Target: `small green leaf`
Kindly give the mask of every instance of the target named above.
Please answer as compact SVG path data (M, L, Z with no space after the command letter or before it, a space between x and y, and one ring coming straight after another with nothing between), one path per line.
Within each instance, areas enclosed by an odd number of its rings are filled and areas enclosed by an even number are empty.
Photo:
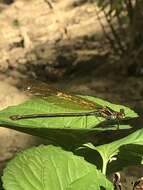
M130 144L128 145L124 145L119 148L119 153L118 151L117 159L113 160L109 165L108 163L108 167L107 172L110 174L115 172L118 171L122 170L124 168L129 167L127 166L139 165L143 164L143 145Z
M128 136L121 139L108 144L101 145L96 147L90 143L89 144L85 144L85 146L95 150L99 152L102 158L103 162L103 173L105 174L106 172L107 164L112 161L117 159L118 154L122 153L122 157L123 159L123 155L127 155L125 154L129 149L127 148L130 144L130 153L132 152L132 156L134 155L134 163L134 165L138 158L140 158L140 163L138 162L138 164L140 164L142 163L143 152L142 147L143 149L143 129L141 129L129 135ZM135 144L138 149L136 149L140 152L136 153L136 156L135 155ZM127 166L131 163L129 162L130 161L126 162L126 166ZM130 160L133 159L133 157L130 157ZM138 147L142 146L141 147L141 148ZM120 167L122 167L121 164ZM135 160L135 156L136 158ZM126 149L126 152L125 151ZM125 164L124 165L125 167Z
M13 160L8 163L7 167L4 171L4 174L2 178L5 190L18 190L22 189L28 190L26 189L33 190L50 190L48 189L55 190L89 190L87 189L94 190L100 190L100 187L103 187L108 190L112 190L113 188L112 184L110 183L100 171L98 171L94 165L90 164L81 157L76 156L71 152L64 151L60 148L52 146L41 146L37 148L32 148L21 153L16 156Z

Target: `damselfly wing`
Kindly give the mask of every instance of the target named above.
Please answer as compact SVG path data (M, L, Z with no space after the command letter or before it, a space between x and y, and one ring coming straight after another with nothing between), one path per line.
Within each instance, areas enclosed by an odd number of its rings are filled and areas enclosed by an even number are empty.
M32 96L38 97L42 99L47 100L52 103L55 104L59 105L62 107L68 107L73 108L74 112L73 111L67 112L67 111L60 113L59 112L55 113L40 113L17 115L12 115L9 117L13 120L26 119L34 118L53 117L70 117L91 116L95 116L102 117L108 120L115 120L119 121L119 120L124 118L125 114L123 109L116 111L113 110L107 106L102 106L92 101L76 95L71 95L70 93L66 93L62 91L52 87L50 85L36 81L37 82L29 82L27 81L23 83L23 84L25 92L31 95Z

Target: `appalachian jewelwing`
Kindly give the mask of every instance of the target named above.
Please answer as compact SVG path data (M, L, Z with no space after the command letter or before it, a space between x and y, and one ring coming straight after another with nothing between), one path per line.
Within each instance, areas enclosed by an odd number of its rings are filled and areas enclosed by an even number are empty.
M82 108L84 111L79 112L75 112L55 113L42 113L26 114L12 115L9 117L13 120L27 119L34 118L42 118L47 117L45 118L52 117L72 117L89 116L93 116L102 117L108 120L113 120L120 121L118 120L125 118L124 109L120 109L120 111L115 111L110 108L107 106L102 106L94 102L83 98L76 95L71 95L70 93L66 93L58 90L45 83L38 82L32 83L34 82L25 82L26 88L26 92L27 92L35 96L37 96L46 100L48 97L49 96L54 96L59 103L64 100L68 102L70 102L70 104L75 104Z

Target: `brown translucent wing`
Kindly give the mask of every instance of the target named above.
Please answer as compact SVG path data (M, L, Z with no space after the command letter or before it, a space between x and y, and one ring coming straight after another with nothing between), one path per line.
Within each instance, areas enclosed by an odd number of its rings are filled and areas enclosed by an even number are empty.
M92 101L85 99L75 95L71 95L70 93L66 93L56 88L54 88L50 85L49 84L37 81L24 81L23 84L24 91L29 94L33 96L35 96L43 99L46 100L46 99L49 100L49 97L52 98L52 101L57 102L62 104L63 100L65 104L66 101L67 103L67 105L72 105L72 104L77 106L81 108L82 109L92 110L96 110L97 108L101 107L101 106Z

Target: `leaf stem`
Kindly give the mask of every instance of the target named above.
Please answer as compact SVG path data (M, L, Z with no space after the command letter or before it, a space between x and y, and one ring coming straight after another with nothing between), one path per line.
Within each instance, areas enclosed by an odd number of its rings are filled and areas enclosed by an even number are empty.
M102 172L105 176L106 174L106 172L108 161L105 161L107 160L103 158L103 165Z

